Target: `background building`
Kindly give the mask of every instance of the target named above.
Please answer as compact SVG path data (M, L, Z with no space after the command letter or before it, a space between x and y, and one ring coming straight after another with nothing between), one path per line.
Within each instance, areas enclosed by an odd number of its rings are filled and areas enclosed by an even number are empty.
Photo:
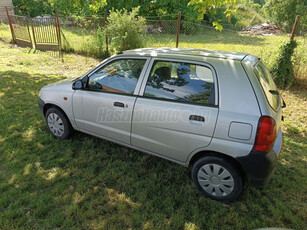
M7 17L5 7L8 7L9 13L13 14L14 13L13 9L14 9L13 5L12 0L0 0L0 20L4 21L2 22L7 22Z

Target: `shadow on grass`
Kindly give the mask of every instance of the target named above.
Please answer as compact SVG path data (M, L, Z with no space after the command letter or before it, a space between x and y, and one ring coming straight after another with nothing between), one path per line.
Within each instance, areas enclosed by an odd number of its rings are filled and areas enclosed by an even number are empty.
M294 86L289 89L291 91L292 91L296 92L297 90L304 91L307 93L307 74L305 78L297 78ZM304 96L306 96L305 94Z
M297 190L296 181L302 180L298 169L279 164L272 182L262 190L248 189L238 201L230 204L224 204L202 197L191 183L188 169L170 162L123 147L119 145L77 132L71 139L62 141L54 138L48 132L44 121L39 112L37 100L39 90L42 86L60 79L49 75L31 75L23 72L8 71L0 73L1 84L0 88L2 93L0 108L1 121L0 125L1 133L1 152L0 171L4 171L0 185L0 228L102 228L125 229L129 228L162 229L196 228L205 229L251 229L270 226L297 228L304 227L303 214L292 215L298 208L296 203L284 205L289 198L295 196L299 201L303 199L303 193ZM292 181L289 181L287 169L291 171ZM291 147L291 143L286 141L286 147Z
M307 96L307 92L306 87L300 84L293 86L284 92L285 93L289 92L297 97L303 100L303 101L306 100ZM290 102L285 99L285 102L287 106L288 106ZM287 110L287 107L284 109Z

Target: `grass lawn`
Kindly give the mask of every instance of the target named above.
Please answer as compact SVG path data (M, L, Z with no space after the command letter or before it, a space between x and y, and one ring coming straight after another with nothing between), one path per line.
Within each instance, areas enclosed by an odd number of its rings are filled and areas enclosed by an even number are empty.
M188 24L191 35L180 34L179 39L179 48L195 48L202 49L223 50L248 53L259 56L267 66L269 68L271 68L277 58L279 47L284 42L289 41L289 37L285 35L271 36L272 35L262 36L258 36L242 35L235 31L226 29L220 32L211 27L198 25L199 24ZM96 38L96 27L85 26L79 27L62 25L61 28L64 37L62 37L62 42L66 49L72 48L75 53L87 56L100 57L105 57L105 37L100 38L99 43ZM295 74L300 78L307 78L306 74L307 72L307 38L299 36L301 37L295 37L299 44L299 45L295 52ZM157 34L147 34L146 36L145 47L176 47L176 30L172 30L172 34L161 33ZM12 37L8 26L3 23L0 27L0 38L8 43ZM112 43L110 43L109 48L110 54L116 53L116 50L112 49ZM113 39L109 38L109 42Z
M38 92L44 85L64 79L81 75L99 62L95 59L73 54L65 54L63 60L58 58L56 53L37 52L28 48L18 48L7 44L6 29L0 36L4 37L0 43L0 225L0 229L52 229L56 228L69 229L182 229L252 229L264 227L280 227L298 229L306 229L307 211L307 152L307 90L305 85L281 92L288 106L284 111L285 121L283 125L283 149L272 181L261 190L247 188L237 202L222 204L204 197L197 191L190 179L189 170L176 164L77 132L71 139L62 141L55 139L49 133L37 107ZM269 39L263 38L254 43L243 42L239 47L247 52L254 48L260 52L273 53L280 44L268 45ZM207 48L224 47L231 49L236 45L232 42L224 44L212 41ZM301 73L300 83L306 82L305 72ZM281 41L287 39L280 36Z
M231 30L226 30L220 32L210 27L203 27L197 24L190 24L192 35L179 34L179 48L194 48L220 50L223 50L248 53L257 55L263 60L270 69L277 57L277 53L280 46L284 41L289 41L289 37L285 35L273 36L269 35L265 36L257 36L243 35ZM62 26L62 30L68 43L77 53L94 56L97 55L97 45L95 42L96 32L92 29L81 27ZM176 30L173 30L172 34L161 33L157 34L147 34L145 45L147 47L176 47ZM297 37L296 39L299 43L299 47L296 51L296 61L298 68L296 69L297 75L307 72L307 62L306 58L307 54L307 40L303 37ZM112 48L112 42L111 45L111 53L115 52ZM104 41L102 41L101 45L104 45Z

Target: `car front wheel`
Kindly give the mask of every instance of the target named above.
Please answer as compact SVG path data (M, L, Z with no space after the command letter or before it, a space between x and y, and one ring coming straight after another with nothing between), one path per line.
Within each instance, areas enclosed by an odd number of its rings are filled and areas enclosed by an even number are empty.
M53 107L47 110L45 117L47 125L49 130L53 135L55 137L59 139L66 139L70 137L73 131L73 129L68 119L60 109Z
M213 156L209 156L198 159L194 164L192 170L192 177L193 181L198 189L206 196L213 199L223 202L229 202L237 199L242 192L243 188L243 180L241 175L237 168L230 162L225 160L225 159Z

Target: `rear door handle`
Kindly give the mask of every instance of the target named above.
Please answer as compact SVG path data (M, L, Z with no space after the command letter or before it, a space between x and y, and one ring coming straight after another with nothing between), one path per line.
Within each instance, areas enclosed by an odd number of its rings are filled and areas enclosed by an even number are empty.
M124 103L118 102L114 102L114 106L117 107L125 108L123 107L125 107Z
M190 115L189 120L192 121L205 122L205 118L202 116L194 115Z

